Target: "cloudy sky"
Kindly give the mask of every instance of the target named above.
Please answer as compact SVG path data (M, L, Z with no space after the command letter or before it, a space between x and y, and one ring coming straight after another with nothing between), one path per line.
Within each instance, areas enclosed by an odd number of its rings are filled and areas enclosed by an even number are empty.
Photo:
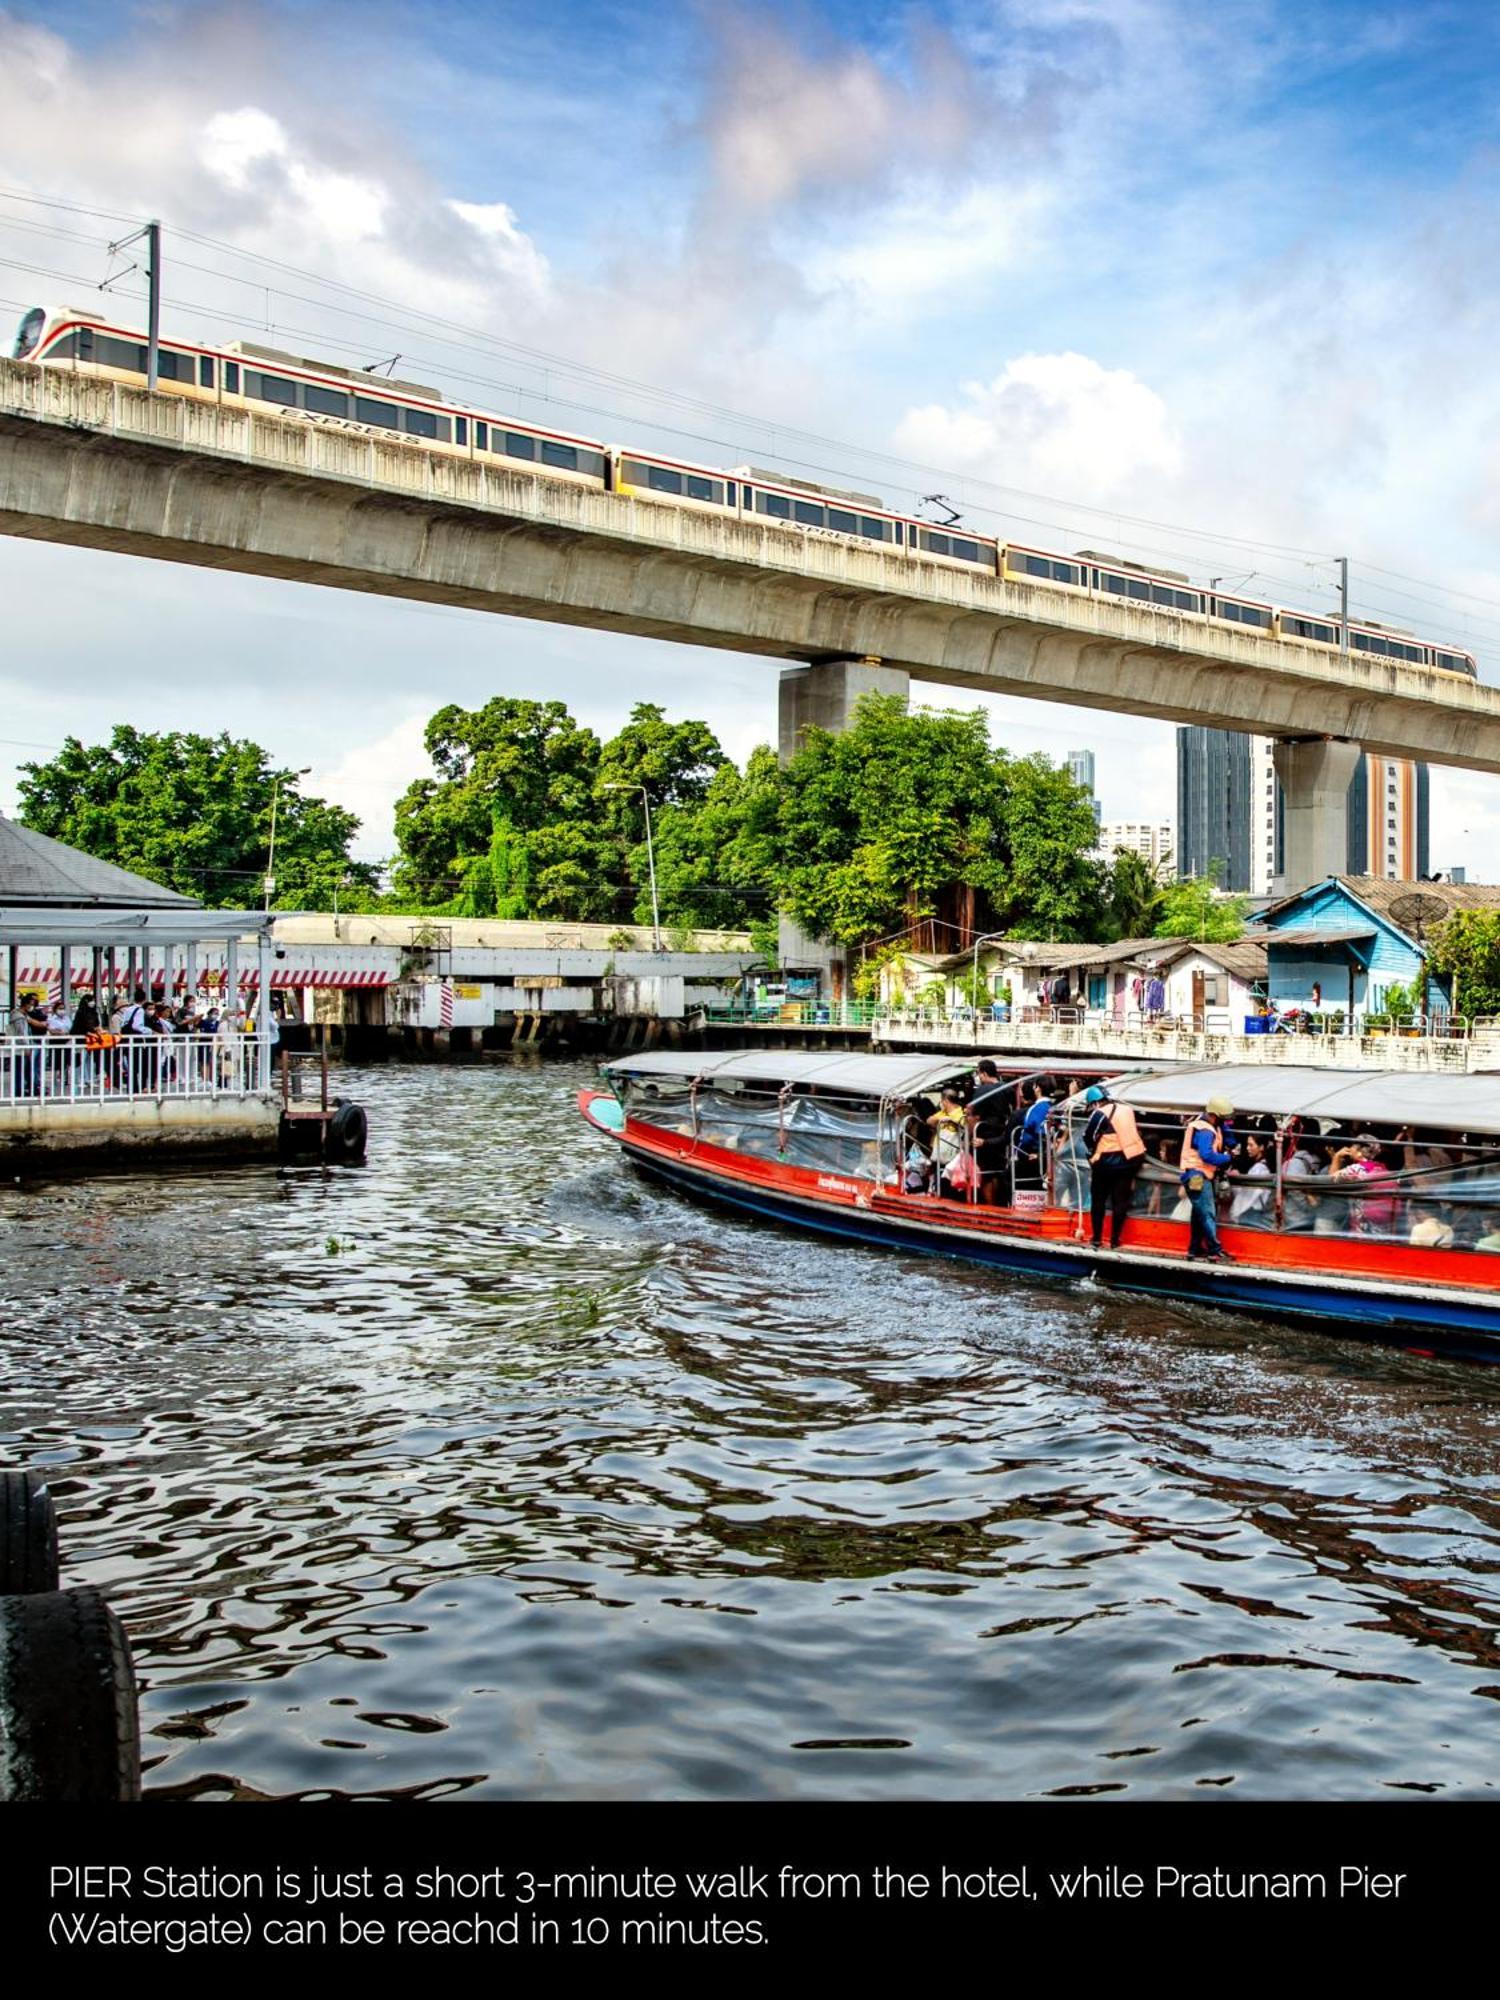
M466 401L729 464L766 458L878 491L900 506L942 489L979 525L1055 547L1105 546L1296 605L1332 603L1337 554L1349 555L1357 610L1470 646L1500 679L1500 12L1487 0L968 0L630 4L630 0L436 0L429 5L52 1L0 11L0 313L89 299L112 272L117 310L134 317L139 278L106 245L149 214L166 226L167 331L219 341L245 336L360 364L388 357ZM15 764L120 721L251 735L363 818L362 852L389 853L391 800L420 771L422 722L438 703L501 693L557 697L605 732L640 698L706 717L737 756L774 733L775 666L764 661L0 539L0 810L14 809ZM1159 816L1173 799L1173 739L1165 726L1035 704L991 702L993 734L1016 750L1094 748L1106 818ZM1500 879L1500 781L1453 773L1434 787L1433 861Z

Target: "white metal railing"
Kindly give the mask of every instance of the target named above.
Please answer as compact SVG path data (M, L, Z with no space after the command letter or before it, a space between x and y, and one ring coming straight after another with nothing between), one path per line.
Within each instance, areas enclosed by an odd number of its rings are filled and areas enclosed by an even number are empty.
M119 1103L136 1100L172 1100L267 1094L275 1087L270 1038L237 1032L234 1036L155 1033L111 1038L111 1046L98 1046L85 1037L53 1035L0 1039L0 1105Z

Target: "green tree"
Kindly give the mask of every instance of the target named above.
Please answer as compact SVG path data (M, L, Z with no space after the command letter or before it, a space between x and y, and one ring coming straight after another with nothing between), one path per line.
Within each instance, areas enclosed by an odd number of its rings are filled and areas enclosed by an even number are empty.
M1165 896L1163 885L1143 856L1133 850L1121 849L1116 852L1109 866L1105 889L1105 898L1109 927L1117 938L1141 938L1151 935L1162 915Z
M361 823L347 810L300 791L296 774L273 765L262 747L250 741L180 732L150 733L120 724L106 745L87 746L72 736L52 760L23 766L19 790L22 822L41 833L209 903L236 909L260 904L269 861L273 791L276 795L275 904L278 908L329 908L337 895L343 908L371 907L378 893L378 873L371 864L350 859L349 846Z
M1457 910L1432 932L1428 941L1428 962L1430 970L1450 981L1455 1012L1468 1016L1500 1014L1500 909Z
M659 897L663 922L703 928L739 928L769 910L781 779L774 752L764 745L752 753L743 774L727 759L714 772L701 799L652 812ZM636 886L635 921L650 920L648 862L643 842L629 852L629 873Z
M562 702L496 697L475 711L450 705L431 717L424 739L437 776L415 780L397 803L395 817L399 854L394 883L398 895L420 907L457 914L582 918L610 905L612 846L598 826L594 792L601 754L597 736L578 725Z
M1184 878L1165 887L1153 936L1193 938L1201 942L1228 942L1240 936L1246 924L1247 904L1244 896L1220 894L1218 885L1221 869L1218 863L1211 863L1208 875Z
M1043 757L1012 758L990 744L983 712L909 710L898 697L862 699L848 728L838 735L812 728L781 777L781 798L769 864L777 905L806 930L848 946L900 931L932 911L944 891L960 884L976 891L986 928L1063 938L1087 935L1103 916L1103 869L1090 857L1095 827L1086 793Z

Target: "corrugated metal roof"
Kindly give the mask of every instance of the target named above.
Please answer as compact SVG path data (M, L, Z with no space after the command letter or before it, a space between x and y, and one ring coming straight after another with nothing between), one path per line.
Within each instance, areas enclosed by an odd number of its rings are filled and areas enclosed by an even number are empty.
M59 906L71 909L87 906L126 908L196 908L195 901L146 878L97 859L0 816L0 906Z
M1200 1110L1210 1097L1226 1097L1238 1112L1335 1120L1341 1129L1355 1129L1375 1123L1478 1134L1500 1134L1500 1075L1336 1070L1258 1065L1196 1067L1132 1077L1114 1086L1117 1100L1141 1108L1185 1113Z

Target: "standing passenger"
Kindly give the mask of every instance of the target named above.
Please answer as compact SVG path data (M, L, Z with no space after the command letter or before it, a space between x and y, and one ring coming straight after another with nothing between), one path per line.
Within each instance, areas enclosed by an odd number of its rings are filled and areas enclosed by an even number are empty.
M1111 1249L1119 1249L1135 1184L1146 1150L1131 1107L1113 1102L1106 1086L1094 1085L1085 1094L1085 1103L1093 1108L1084 1135L1084 1146L1091 1167L1091 1248L1101 1250L1104 1217L1107 1208L1111 1217Z
M1232 1162L1230 1121L1234 1106L1224 1097L1209 1098L1203 1113L1191 1120L1184 1133L1180 1161L1180 1179L1189 1207L1190 1234L1187 1257L1203 1261L1233 1261L1218 1243L1215 1177Z

